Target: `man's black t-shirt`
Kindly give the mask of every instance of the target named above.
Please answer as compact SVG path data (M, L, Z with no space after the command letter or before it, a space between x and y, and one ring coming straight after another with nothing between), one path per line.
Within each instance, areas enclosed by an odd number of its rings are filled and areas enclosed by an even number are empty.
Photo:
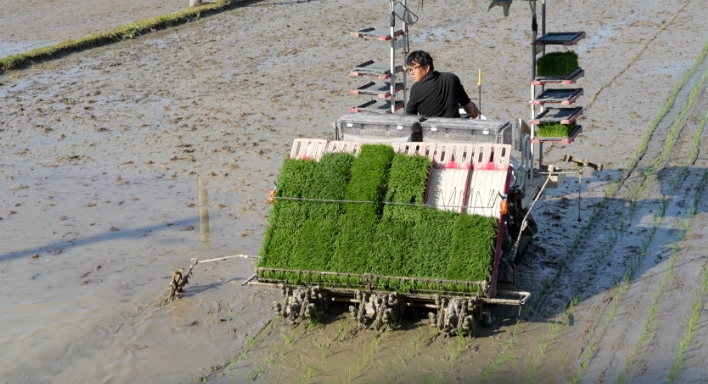
M460 117L459 110L459 106L464 106L471 102L462 85L458 77L451 73L433 71L427 74L421 81L414 83L411 88L409 100L406 109L406 114L418 114L429 117Z

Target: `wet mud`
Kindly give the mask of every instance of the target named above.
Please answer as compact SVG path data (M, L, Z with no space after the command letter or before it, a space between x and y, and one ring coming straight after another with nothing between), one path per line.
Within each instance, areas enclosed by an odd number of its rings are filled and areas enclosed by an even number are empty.
M703 280L706 216L704 198L690 215L706 167L701 122L706 111L705 60L691 71L708 39L702 24L707 10L696 0L663 2L652 0L626 6L610 0L588 3L560 0L549 4L549 30L584 30L588 36L577 48L586 74L583 79L584 133L573 145L545 148L546 161L560 164L564 154L606 164L600 173L585 168L578 202L578 177L568 176L563 187L548 191L534 212L540 231L518 271L516 288L535 294L520 318L514 309L493 307L494 325L478 329L477 338L443 338L424 323L425 314L411 313L396 329L381 333L356 329L344 314L327 314L322 323L294 326L274 318L269 306L281 296L277 290L240 287L253 273L256 259L234 258L197 265L183 298L160 306L174 269L188 266L191 258L208 259L237 254L257 255L270 209L265 201L294 137L333 138L331 123L362 99L347 94L359 81L346 76L350 67L370 59L386 60L386 43L350 38L349 31L388 23L386 2L341 0L298 2L258 1L193 23L113 45L77 53L26 70L9 72L0 77L0 204L0 281L9 295L2 295L0 377L9 382L366 382L651 382L658 381L700 382L706 378ZM528 117L529 13L526 4L513 4L508 19L485 3L426 1L423 7L411 7L421 18L412 29L412 48L431 51L437 70L456 72L471 95L476 93L477 69L484 72L484 113L491 118L509 120ZM13 24L19 45L47 39L42 33L29 37L23 23ZM199 207L208 209L209 233L200 232ZM197 177L205 180L209 203L199 202ZM672 89L689 74L671 102ZM153 16L136 7L133 15Z

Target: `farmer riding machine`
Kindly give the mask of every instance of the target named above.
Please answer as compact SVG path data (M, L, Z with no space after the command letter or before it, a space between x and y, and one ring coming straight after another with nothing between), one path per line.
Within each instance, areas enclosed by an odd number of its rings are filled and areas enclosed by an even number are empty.
M564 173L542 163L543 142L570 143L582 129L573 122L583 109L570 107L583 89L546 89L546 84L571 84L583 74L577 67L572 73L536 75L536 57L545 54L546 45L571 45L585 33L545 33L545 4L543 0L543 34L537 39L536 0L530 0L534 26L533 41L532 120L511 122L481 119L428 118L395 113L406 104L406 79L396 83L397 73L405 73L405 65L396 65L396 52L408 53L408 27L418 19L402 2L391 1L390 29L364 28L351 35L390 43L390 60L387 66L368 61L351 70L353 76L366 76L387 82L369 81L350 93L375 96L370 100L353 108L334 123L334 140L307 138L296 139L268 201L274 204L255 277L248 285L280 287L285 299L273 308L293 322L319 318L334 303L348 303L352 317L363 327L378 329L398 321L408 309L428 311L431 324L447 335L473 333L476 323L490 324L492 318L484 308L488 304L523 306L531 293L514 290L516 264L521 260L537 228L530 213L544 188L561 184ZM554 126L551 136L542 134L544 124Z

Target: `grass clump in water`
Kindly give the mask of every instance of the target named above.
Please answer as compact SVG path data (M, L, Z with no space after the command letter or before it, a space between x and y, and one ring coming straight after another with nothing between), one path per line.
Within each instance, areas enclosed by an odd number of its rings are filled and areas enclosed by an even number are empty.
M50 60L67 53L120 41L132 39L138 36L162 29L199 19L210 14L218 13L230 9L241 0L220 0L214 2L164 15L139 20L129 24L117 27L107 32L90 35L77 39L71 39L49 46L33 49L24 53L16 54L0 58L0 72L24 67L40 61Z
M568 51L570 52L557 52L549 53L537 60L537 76L567 76L574 72L574 71L579 68L577 53Z
M537 131L537 136L545 138L568 137L573 133L577 125L575 121L569 124L563 124L551 122L547 122L539 125Z

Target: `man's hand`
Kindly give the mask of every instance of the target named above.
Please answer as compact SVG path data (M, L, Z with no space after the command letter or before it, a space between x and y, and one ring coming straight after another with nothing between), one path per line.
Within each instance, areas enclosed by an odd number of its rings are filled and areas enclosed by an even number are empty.
M478 117L479 113L479 111L475 104L471 102L464 106L463 107L463 108L470 118L474 119Z

